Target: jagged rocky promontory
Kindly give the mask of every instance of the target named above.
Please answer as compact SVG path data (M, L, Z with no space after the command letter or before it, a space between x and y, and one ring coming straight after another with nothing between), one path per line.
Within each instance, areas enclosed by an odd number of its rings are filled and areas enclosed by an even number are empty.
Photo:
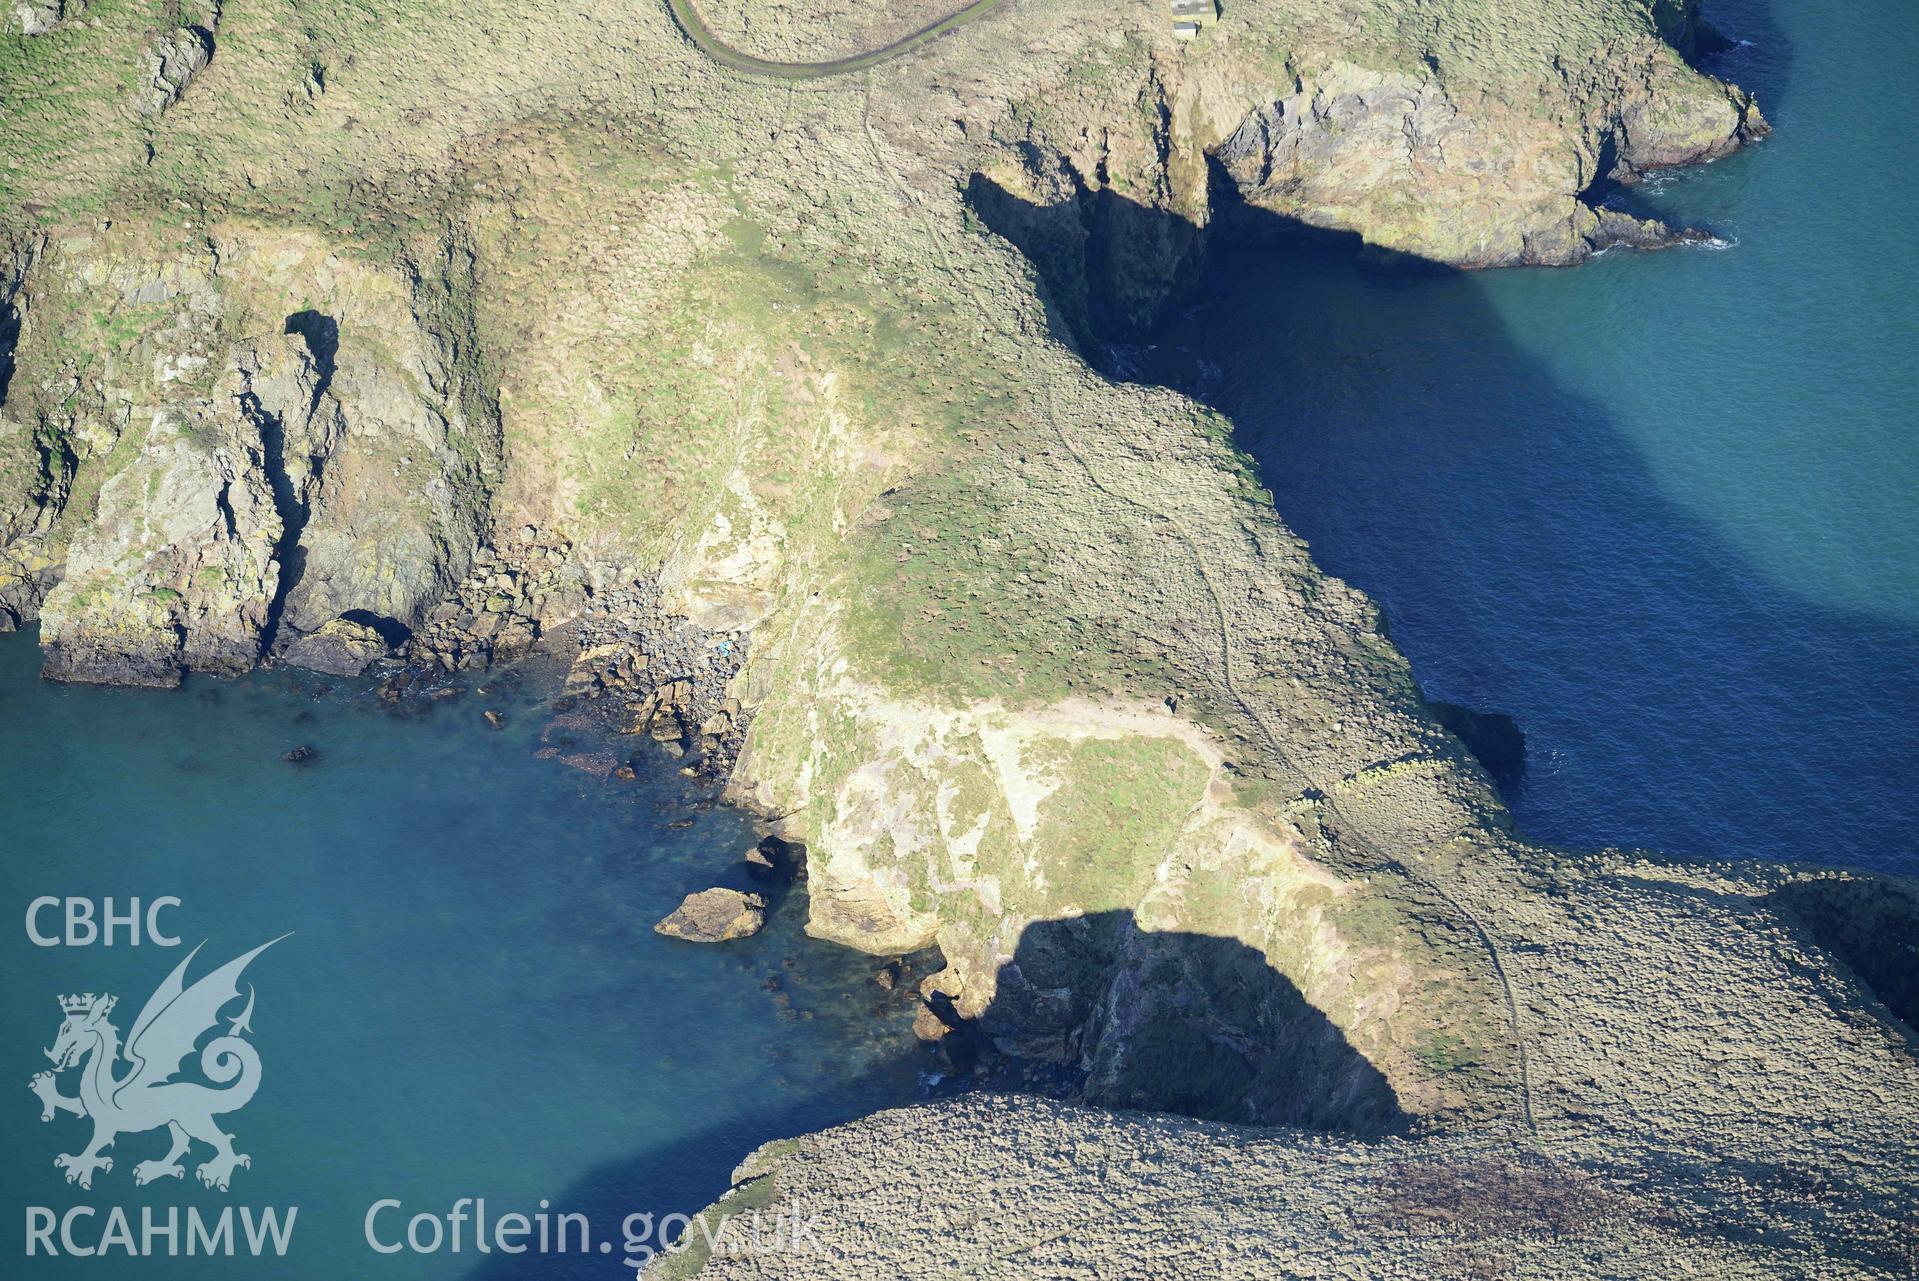
M884 955L938 945L928 1002L1008 1053L1074 1069L1087 1104L1182 1111L1207 1125L1006 1100L888 1114L764 1156L740 1198L804 1197L849 1257L937 1275L964 1215L1045 1167L1104 1174L1114 1197L1231 1205L1286 1258L1385 1274L1471 1275L1458 1235L1577 1273L1908 1271L1919 1154L1919 1068L1883 929L1840 929L1841 901L1896 929L1900 890L1800 870L1546 850L1517 837L1484 771L1426 707L1367 599L1317 570L1230 443L1230 425L1178 393L1103 377L1098 350L1182 303L1213 245L1314 232L1342 233L1387 264L1572 264L1600 247L1684 238L1598 203L1607 184L1720 156L1765 132L1751 98L1686 63L1705 39L1692 4L1627 0L1231 0L1199 40L1176 42L1158 5L1016 0L903 58L853 76L784 81L737 73L694 48L663 7L480 3L377 20L329 0L302 5L302 28L224 36L158 112L127 98L153 55L147 22L101 1L5 48L0 183L0 620L38 627L50 677L152 685L274 661L389 676L498 660L545 639L580 645L576 687L622 701L639 729L730 772L732 794L805 847L812 932ZM1183 1220L1134 1253L1070 1182L983 1233L983 1265L1181 1275ZM864 17L751 2L713 18L763 57L834 58L862 45ZM1403 1228L1464 1184L1527 1213L1419 1237ZM872 1213L860 1187L914 1187L945 1219ZM1388 1232L1374 1201L1421 1169ZM870 19L881 43L921 10L893 4ZM711 1259L716 1276L777 1271L780 1260ZM1324 1167L1312 1200L1270 1191Z

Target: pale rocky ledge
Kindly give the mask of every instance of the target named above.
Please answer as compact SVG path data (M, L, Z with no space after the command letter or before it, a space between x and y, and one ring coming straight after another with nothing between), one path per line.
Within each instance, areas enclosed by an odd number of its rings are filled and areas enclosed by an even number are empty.
M1571 265L1601 248L1685 238L1591 203L1604 183L1720 156L1764 134L1759 106L1687 63L1709 37L1687 0L1229 0L1199 39L1178 42L1159 3L1011 0L904 56L846 75L799 79L749 74L702 53L665 6L515 2L179 6L21 5L0 50L0 620L37 626L52 678L159 685L281 661L336 672L497 662L538 643L580 645L578 675L805 845L813 933L883 955L936 943L947 960L929 995L1007 1052L1082 1066L1085 1104L986 1098L889 1113L762 1152L718 1211L790 1201L820 1215L831 1259L680 1255L712 1276L953 1275L1908 1275L1918 1266L1919 1110L1909 888L1782 864L1715 865L1540 848L1518 837L1479 765L1434 720L1365 598L1316 570L1213 413L1173 392L1108 380L1083 355L1178 306L1212 246L1315 229L1357 237L1382 264ZM931 0L847 9L711 0L698 12L726 44L769 62L845 59L941 17Z

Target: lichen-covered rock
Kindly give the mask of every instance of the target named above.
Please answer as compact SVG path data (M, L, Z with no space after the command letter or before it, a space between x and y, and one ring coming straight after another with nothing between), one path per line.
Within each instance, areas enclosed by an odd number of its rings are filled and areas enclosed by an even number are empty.
M13 23L23 35L30 37L40 35L52 30L66 14L64 0L18 0L8 8Z
M12 631L38 617L41 602L59 579L60 562L50 550L53 523L57 517L63 468L51 463L34 428L10 415L4 400L0 397L0 633Z
M73 235L23 251L12 295L7 398L0 406L0 610L12 626L46 613L51 674L73 679L172 681L183 668L242 671L268 652L356 670L403 641L466 569L483 535L490 498L479 476L498 452L497 429L468 419L470 371L450 357L448 339L424 327L416 309L440 299L446 280L432 271L392 272L343 261L312 236L230 227L211 239L156 238L137 228ZM203 521L199 491L220 495L226 486L272 516L254 526ZM236 538L253 549L248 568L226 564ZM108 657L119 637L140 654L123 665ZM222 547L217 574L195 542ZM86 520L60 520L70 501L81 502ZM294 306L315 298L327 309Z
M1089 41L1069 77L1026 100L996 126L1000 151L982 161L971 191L984 220L1066 285L1051 301L1081 328L1105 340L1134 338L1180 305L1205 251L1199 232L1221 219L1250 230L1249 210L1265 215L1263 235L1284 223L1355 234L1376 250L1455 268L1574 263L1610 246L1657 247L1685 236L1598 207L1595 194L1606 181L1633 181L1652 169L1713 159L1767 132L1752 96L1687 66L1660 30L1695 36L1691 4L1663 5L1661 18L1608 5L1565 15L1531 3L1501 14L1504 34L1481 38L1468 21L1378 4L1373 22L1396 33L1393 53L1352 35L1345 18L1325 5L1242 0L1204 40L1175 57Z
M251 669L263 650L280 590L286 522L280 486L280 423L247 386L252 345L222 347L220 289L203 260L178 260L155 276L114 278L99 261L63 259L57 268L80 266L80 275L50 285L45 302L105 297L163 310L169 323L137 348L115 352L106 374L137 375L143 402L135 405L133 389L111 389L108 382L67 388L66 403L103 409L42 422L39 437L59 441L60 477L42 477L43 487L58 482L61 501L91 459L91 521L70 533L59 580L41 605L47 676L58 679L151 685L174 685L186 669L231 675ZM121 404L106 410L109 395Z
M1624 238L1582 197L1600 178L1629 179L1648 170L1716 158L1765 130L1750 97L1697 74L1664 50L1650 47L1635 56L1621 56L1615 82L1596 98L1576 149L1554 148L1535 117L1500 111L1487 101L1459 103L1439 79L1337 62L1295 81L1291 92L1253 112L1216 149L1222 165L1247 203L1312 225L1361 233L1371 245L1449 265L1471 267L1571 263ZM1499 189L1497 212L1487 206L1489 183Z
M135 111L144 116L157 116L177 101L188 85L210 62L214 51L213 38L207 31L195 27L179 27L168 33L155 36L141 53L142 81L134 96Z
M343 677L358 676L389 653L389 646L379 632L369 625L342 618L327 620L315 631L295 636L285 645L281 652L286 661L292 665Z
M385 338L392 360L371 362L338 336L333 316L290 318L289 326L305 328L298 338L320 361L326 396L339 405L344 425L343 446L329 455L315 477L308 517L299 531L303 555L299 577L288 589L284 625L288 643L345 616L368 622L394 644L403 642L469 571L484 537L491 503L484 476L498 454L497 424L475 420L461 394L468 374L453 361L448 339L408 315L401 344Z
M710 888L687 896L675 910L655 925L655 931L666 936L695 942L710 943L723 942L756 934L764 926L766 901L763 896L722 888Z
M209 402L198 406L161 408L153 414L133 460L100 488L96 517L69 550L65 578L41 609L47 675L56 679L143 685L174 685L187 668L232 676L251 668L259 655L280 578L278 553L283 530L256 425L230 403Z

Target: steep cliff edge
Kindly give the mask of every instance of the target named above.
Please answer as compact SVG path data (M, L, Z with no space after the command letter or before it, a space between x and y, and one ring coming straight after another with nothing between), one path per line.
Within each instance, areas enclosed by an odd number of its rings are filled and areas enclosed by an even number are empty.
M880 953L936 941L949 961L938 994L1009 1049L1081 1067L1090 1098L1246 1122L1497 1137L1643 1178L1657 1165L1804 1175L1833 1190L1809 1210L1780 1187L1701 1176L1697 1192L1825 1243L1859 1230L1913 1182L1914 1065L1861 989L1737 872L1570 858L1517 841L1477 765L1432 720L1364 598L1316 571L1213 415L1180 396L1099 377L1073 328L1096 313L1136 327L1177 296L1229 202L1287 222L1354 232L1382 250L1464 265L1573 260L1628 229L1584 201L1599 176L1717 155L1761 127L1744 95L1689 69L1656 37L1692 12L1671 4L1234 4L1201 41L1176 45L1159 6L1025 1L863 78L796 86L741 78L703 61L659 10L575 5L303 6L298 30L233 5L217 53L158 117L131 112L118 88L143 47L144 15L97 0L98 26L60 28L0 50L6 95L9 365L0 431L6 610L40 620L54 675L161 682L278 657L345 671L395 649L419 662L478 660L584 609L582 681L657 723L667 690L706 690L697 715L671 714L682 742L744 738L733 789L807 846L814 932ZM640 601L645 625L598 624Z
M0 586L13 625L39 618L50 677L170 686L187 670L236 675L276 652L338 670L346 656L314 638L345 623L407 633L465 571L480 537L499 457L498 424L468 419L471 406L444 330L421 309L443 283L412 265L396 273L343 256L313 234L223 224L206 229L103 222L98 230L39 237L13 305L19 315L13 377L0 417L6 455L0 491L10 533ZM376 640L352 671L387 650Z
M1009 199L1044 210L1077 204L1083 229L1032 231L1043 257L1084 252L1086 284L1121 337L1149 328L1200 246L1199 235L1218 217L1250 209L1307 227L1354 233L1378 253L1456 267L1572 264L1613 245L1655 246L1689 236L1594 202L1607 183L1632 183L1655 169L1714 160L1768 132L1751 95L1690 68L1660 32L1698 45L1696 4L1673 4L1650 15L1633 5L1502 5L1494 30L1468 8L1375 6L1361 15L1334 5L1252 2L1232 6L1203 42L1171 57L1142 37L1087 43L1060 82L1022 100L993 129L1002 154L981 167L985 198L1004 210ZM1137 207L1175 215L1177 220L1136 218ZM1015 215L1006 233L1021 240Z

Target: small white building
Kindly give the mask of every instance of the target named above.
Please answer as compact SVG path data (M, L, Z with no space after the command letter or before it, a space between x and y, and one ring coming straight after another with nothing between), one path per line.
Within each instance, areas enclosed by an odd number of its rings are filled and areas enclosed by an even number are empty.
M1198 23L1191 21L1175 21L1172 25L1172 33L1177 40L1193 40L1199 35L1201 28Z
M1169 0L1170 11L1176 20L1192 21L1201 26L1209 25L1218 19L1219 11L1216 0Z

